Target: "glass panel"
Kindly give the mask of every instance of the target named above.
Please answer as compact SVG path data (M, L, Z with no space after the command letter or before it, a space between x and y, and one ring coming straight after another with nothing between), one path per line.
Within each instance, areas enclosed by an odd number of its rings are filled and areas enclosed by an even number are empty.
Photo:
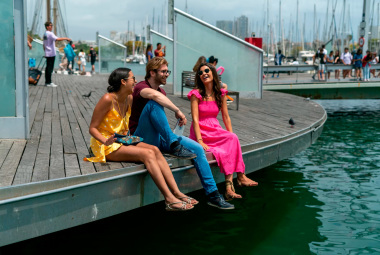
M99 57L100 73L110 73L115 69L121 67L126 67L126 58L125 60L126 47L123 47L117 44L111 42L102 38L103 37L99 37ZM99 71L99 68L98 70L95 71ZM133 67L132 70L133 72Z
M219 59L217 67L222 66L226 69L222 76L222 81L228 85L228 89L241 92L241 96L260 98L261 94L262 72L261 68L262 62L262 52L250 47L245 44L207 26L189 18L180 13L176 12L176 24L175 31L177 35L176 48L177 46L176 59L176 93L181 92L181 75L182 71L192 71L194 65L200 56L204 56L207 58L213 56Z
M16 102L15 91L16 87L15 74L15 55L14 32L13 0L2 0L0 3L0 26L2 45L0 48L0 100L1 104L0 111L0 117L14 117L16 114Z
M165 58L168 62L169 64L168 68L173 71L173 65L174 61L173 54L173 40L157 32L151 30L150 37L151 35L151 43L153 46L153 52L152 52L154 55L154 51L157 47L156 48L157 43L161 43L163 47L165 44L166 48L166 54ZM170 75L167 80L168 83L173 83L173 75Z
M32 49L27 48L28 50L28 59L32 58L35 59L36 68L40 62L41 62L40 69L41 71L41 69L44 64L46 68L46 60L40 61L43 59L44 55L45 55L43 47L43 42L39 40L35 39L32 42ZM54 64L54 69L58 69L59 68L59 64L61 61L62 53L59 53L58 49L56 52L56 56Z

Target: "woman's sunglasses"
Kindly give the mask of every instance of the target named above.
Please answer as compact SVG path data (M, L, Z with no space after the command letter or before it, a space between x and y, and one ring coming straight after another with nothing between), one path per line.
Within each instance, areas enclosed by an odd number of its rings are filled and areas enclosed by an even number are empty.
M203 72L207 74L208 73L210 72L210 69L204 69L204 71L200 70L199 72L198 70L198 74L200 77L203 73Z

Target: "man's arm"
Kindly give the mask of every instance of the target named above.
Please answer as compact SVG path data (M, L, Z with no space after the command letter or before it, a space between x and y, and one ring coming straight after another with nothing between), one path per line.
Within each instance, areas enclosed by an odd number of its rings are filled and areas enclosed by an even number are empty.
M145 88L141 90L140 95L144 98L148 99L153 100L164 107L174 112L177 119L181 119L180 124L180 126L185 125L187 121L185 115L181 112L179 108L172 103L170 99L160 92L156 90L149 88Z
M63 41L64 40L71 41L71 39L69 38L64 37L60 38L57 38L56 41Z

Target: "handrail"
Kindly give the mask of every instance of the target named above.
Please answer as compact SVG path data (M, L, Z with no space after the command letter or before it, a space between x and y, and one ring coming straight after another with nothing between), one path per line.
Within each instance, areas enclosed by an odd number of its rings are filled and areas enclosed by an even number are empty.
M261 49L229 33L220 29L205 22L191 15L176 8L174 8L174 11L179 13L186 17L203 25L215 31L225 35L230 38L256 50L262 53L264 53L265 52Z
M158 32L151 29L150 28L150 32L155 34L168 40L173 42L173 39L162 34Z
M110 42L115 44L123 48L128 48L126 46L116 42L112 40L101 35L98 35L98 37L99 37Z

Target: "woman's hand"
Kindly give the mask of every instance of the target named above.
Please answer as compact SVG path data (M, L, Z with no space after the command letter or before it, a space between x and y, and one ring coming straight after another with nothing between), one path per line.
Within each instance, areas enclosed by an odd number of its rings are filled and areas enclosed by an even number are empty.
M113 144L116 140L115 135L114 134L110 136L104 143L104 145L108 146Z
M209 146L204 143L203 140L200 140L199 143L203 148L206 152L207 151L209 150Z

